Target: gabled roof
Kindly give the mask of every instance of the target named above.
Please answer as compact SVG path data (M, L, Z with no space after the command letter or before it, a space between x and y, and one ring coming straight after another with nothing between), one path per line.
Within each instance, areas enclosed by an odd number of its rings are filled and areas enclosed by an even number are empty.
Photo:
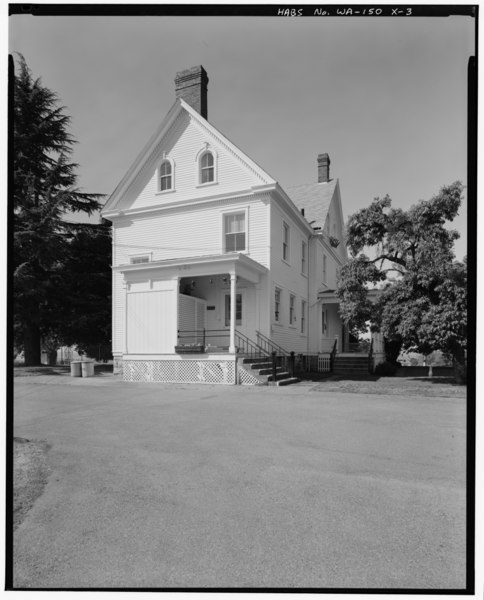
M299 210L304 209L305 215L305 219L315 227L324 227L329 208L338 182L337 178L328 182L320 183L312 183L289 187L285 191Z
M143 169L152 156L172 125L181 113L185 111L202 127L206 129L216 140L230 151L250 170L257 175L261 184L276 184L275 180L249 157L182 99L177 98L158 128L133 163L109 198L102 210L102 215L116 210L116 206L137 178L143 175Z

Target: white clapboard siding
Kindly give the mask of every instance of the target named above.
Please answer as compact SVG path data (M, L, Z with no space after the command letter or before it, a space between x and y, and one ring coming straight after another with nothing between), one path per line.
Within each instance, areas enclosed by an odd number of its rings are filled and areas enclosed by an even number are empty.
M132 354L141 353L173 353L176 342L176 327L177 297L176 290L165 289L157 291L127 293L127 352Z
M263 200L255 198L250 200L244 199L218 202L209 206L195 206L137 216L124 222L120 220L115 224L116 232L116 265L129 264L131 255L149 253L153 261L220 254L223 252L223 212L233 210L248 210L248 255L254 260L269 267L269 243L267 239L267 209Z
M136 197L126 198L123 203L125 208L139 208L174 202L183 201L242 190L264 183L260 176L253 171L249 166L233 153L231 149L200 124L194 121L186 112L182 112L145 167L146 172L140 180L148 181L141 190L134 189ZM197 154L206 147L215 153L217 177L214 185L199 186ZM174 162L174 192L158 193L157 169L164 155Z
M283 348L288 352L305 353L307 352L307 337L300 334L299 329L299 317L297 323L297 328L290 328L286 325L282 326L273 326L273 332L271 338L274 342Z
M126 350L126 331L125 327L126 321L126 292L122 274L114 271L113 276L113 286L112 307L113 311L112 318L112 337L113 353L124 353Z

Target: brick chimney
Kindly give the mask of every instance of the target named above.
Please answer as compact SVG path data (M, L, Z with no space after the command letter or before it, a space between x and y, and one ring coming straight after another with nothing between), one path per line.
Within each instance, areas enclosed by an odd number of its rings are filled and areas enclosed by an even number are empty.
M330 160L329 156L326 152L325 154L320 154L317 159L318 165L318 183L326 182L330 181Z
M176 73L175 83L176 97L180 97L194 109L202 115L207 120L207 85L209 80L205 69L200 65Z

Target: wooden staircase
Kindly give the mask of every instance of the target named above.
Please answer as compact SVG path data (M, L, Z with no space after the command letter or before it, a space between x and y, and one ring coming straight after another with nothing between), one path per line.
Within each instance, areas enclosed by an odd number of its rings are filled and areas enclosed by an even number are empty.
M242 361L244 368L250 370L251 374L259 380L263 384L274 384L273 370L271 360L267 357L262 357L258 358L243 358ZM289 372L285 371L280 367L276 367L275 385L282 386L298 383L300 380L295 377L291 377Z
M334 357L333 368L333 376L352 377L365 377L369 375L369 359L367 355L354 355L350 356L346 355L337 355Z

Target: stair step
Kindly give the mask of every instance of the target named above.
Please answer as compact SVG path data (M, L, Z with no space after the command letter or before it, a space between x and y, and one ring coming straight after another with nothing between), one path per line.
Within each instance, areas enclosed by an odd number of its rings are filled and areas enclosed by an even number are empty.
M293 378L287 378L276 382L276 385L279 386L283 386L292 384L297 383L301 380L295 377L291 377Z
M272 363L268 362L255 362L257 363L252 363L250 364L250 368L255 369L267 369L272 368Z
M265 367L260 369L258 365L256 370L257 370L260 376L261 375L271 375L272 373L272 365L269 367ZM282 372L282 367L276 367L276 374ZM256 367L252 367L253 370Z
M290 378L290 374L289 373L284 371L279 371L281 372L276 373L276 381L278 381L284 379ZM273 381L273 378L272 374L267 377L268 381Z
M264 362L262 363L267 363L267 357L262 355L259 357L243 358L242 363L245 364L251 365L252 364L259 363ZM271 364L273 363L268 363Z

